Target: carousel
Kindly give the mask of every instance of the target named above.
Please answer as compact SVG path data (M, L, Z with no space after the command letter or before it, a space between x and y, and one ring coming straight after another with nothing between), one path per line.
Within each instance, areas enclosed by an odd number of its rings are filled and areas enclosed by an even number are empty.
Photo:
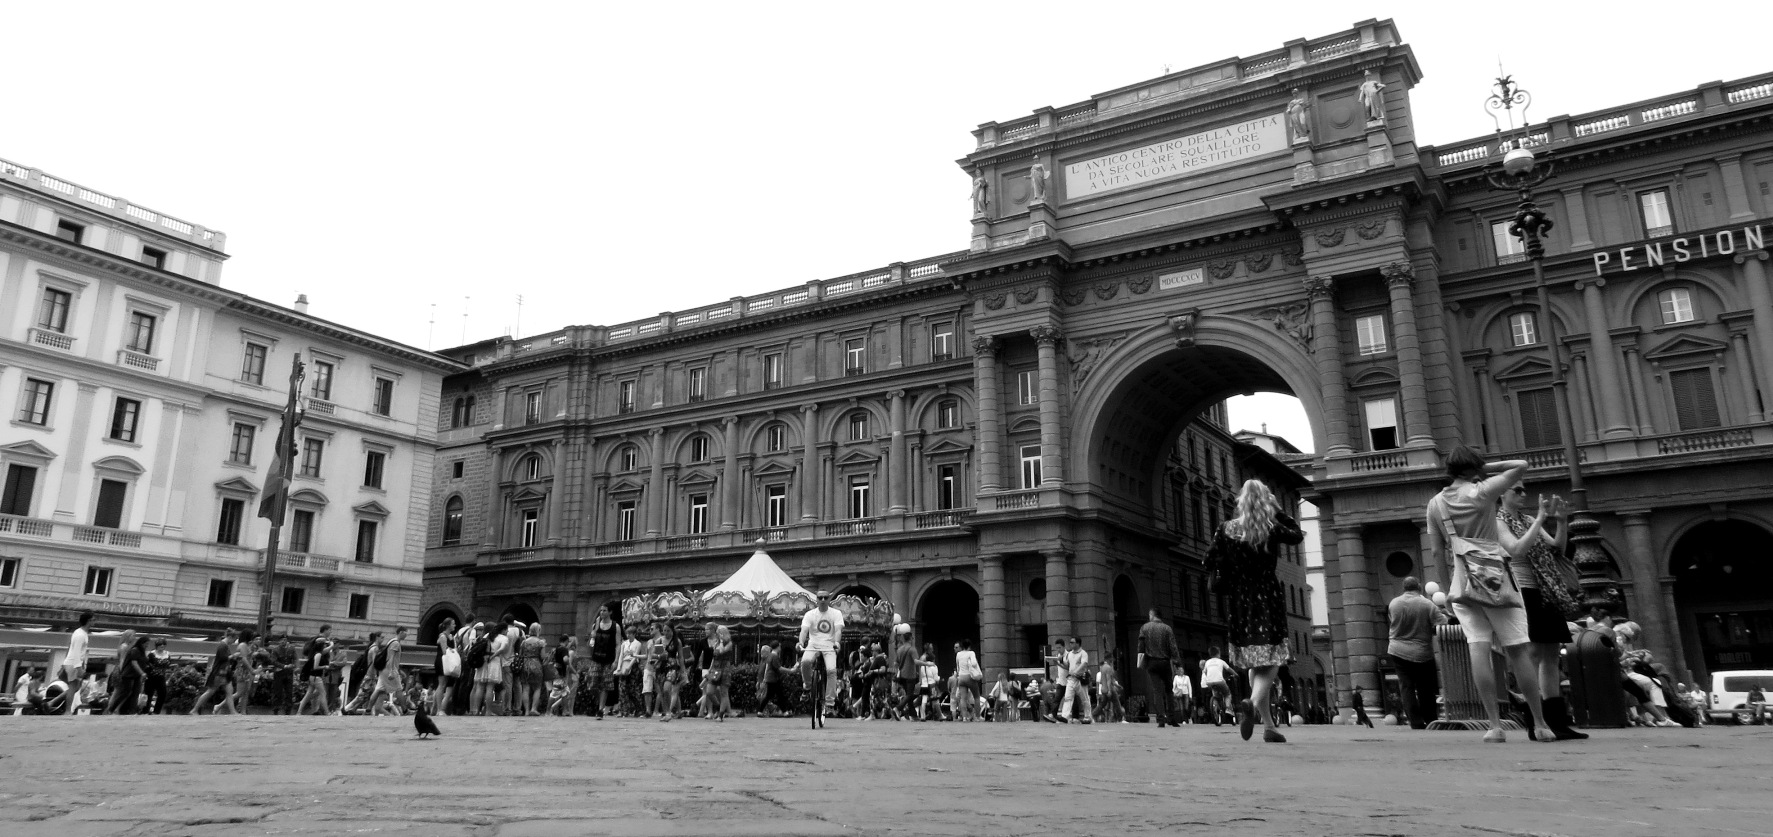
M760 538L755 552L740 569L722 583L710 589L673 591L629 597L622 603L623 624L654 633L661 626L670 626L679 638L700 639L708 622L726 626L736 633L750 634L762 638L788 638L791 644L797 639L803 614L817 604L814 595L784 573L766 551ZM835 595L830 606L843 613L845 646L853 640L883 638L890 632L896 620L891 605L884 600L868 601L852 595Z

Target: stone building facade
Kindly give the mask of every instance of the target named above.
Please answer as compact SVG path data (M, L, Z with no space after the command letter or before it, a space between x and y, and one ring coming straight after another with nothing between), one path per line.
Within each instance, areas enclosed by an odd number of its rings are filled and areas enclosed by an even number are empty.
M630 322L487 342L446 353L472 368L445 381L444 404L463 403L441 433L426 618L507 611L582 630L595 606L638 591L716 584L761 540L797 580L886 597L932 642L977 637L987 668L1024 664L1036 638L1080 634L1096 653L1126 648L1127 625L1152 605L1210 635L1217 605L1201 594L1192 521L1174 519L1174 472L1200 416L1232 394L1271 390L1298 396L1310 421L1315 457L1282 463L1309 480L1299 491L1318 511L1338 706L1357 688L1376 706L1385 677L1383 604L1410 573L1444 582L1445 570L1424 554L1423 505L1444 482L1441 452L1462 441L1530 462L1535 490L1567 491L1546 341L1555 341L1604 548L1603 594L1646 627L1650 648L1682 670L1742 666L1773 652L1767 587L1723 583L1767 573L1766 561L1732 557L1731 543L1767 544L1773 513L1764 484L1773 435L1763 395L1773 383L1773 318L1761 222L1771 215L1773 76L1715 85L1536 126L1531 142L1557 157L1556 176L1539 194L1557 225L1548 246L1549 314L1533 306L1534 273L1505 232L1517 198L1490 190L1482 174L1501 157L1492 139L1423 147L1415 136L1408 99L1421 71L1390 21L1365 21L1346 31L1167 75L975 131L978 147L959 163L974 183L970 249ZM1198 491L1209 524L1226 486L1187 474L1185 515Z

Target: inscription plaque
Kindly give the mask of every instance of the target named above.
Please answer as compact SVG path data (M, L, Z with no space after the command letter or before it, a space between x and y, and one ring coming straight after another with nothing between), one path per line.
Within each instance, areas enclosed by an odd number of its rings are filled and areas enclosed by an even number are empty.
M1216 129L1065 164L1064 171L1066 198L1073 199L1095 196L1199 173L1288 149L1283 113L1224 126Z

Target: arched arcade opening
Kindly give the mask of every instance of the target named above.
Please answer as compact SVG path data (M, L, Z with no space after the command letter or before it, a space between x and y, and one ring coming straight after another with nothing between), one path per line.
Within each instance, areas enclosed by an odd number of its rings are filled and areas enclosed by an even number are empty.
M1753 523L1736 519L1703 522L1681 536L1671 551L1670 570L1675 579L1674 598L1689 667L1702 679L1712 672L1745 669L1773 669L1773 533Z
M934 645L938 666L944 677L953 672L955 663L954 645L963 639L968 641L977 653L980 642L980 596L970 584L957 579L947 579L934 583L921 597L917 610L923 641ZM996 676L988 671L988 676Z

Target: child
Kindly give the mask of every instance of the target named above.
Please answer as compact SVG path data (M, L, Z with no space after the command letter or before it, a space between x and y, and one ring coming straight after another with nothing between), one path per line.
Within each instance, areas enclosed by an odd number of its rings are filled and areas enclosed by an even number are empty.
M555 677L550 683L550 690L548 698L548 714L552 715L565 716L565 701L568 695L564 679Z

